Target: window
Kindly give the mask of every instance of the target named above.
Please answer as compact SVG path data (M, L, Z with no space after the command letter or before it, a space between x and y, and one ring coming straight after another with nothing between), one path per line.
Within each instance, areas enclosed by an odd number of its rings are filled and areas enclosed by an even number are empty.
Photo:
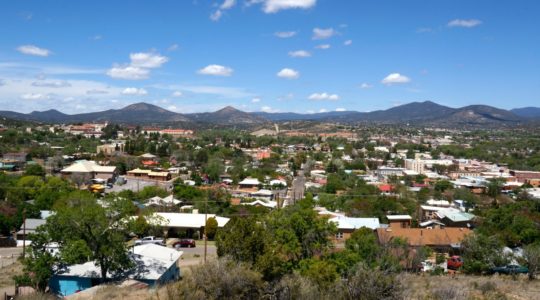
M343 232L337 232L335 236L337 240L338 239L343 239Z

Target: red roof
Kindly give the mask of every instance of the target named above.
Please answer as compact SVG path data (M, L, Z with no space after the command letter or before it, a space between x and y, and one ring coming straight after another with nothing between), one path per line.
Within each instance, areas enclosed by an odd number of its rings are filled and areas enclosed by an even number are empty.
M392 185L389 184L379 185L379 190L382 192L391 192L393 189Z

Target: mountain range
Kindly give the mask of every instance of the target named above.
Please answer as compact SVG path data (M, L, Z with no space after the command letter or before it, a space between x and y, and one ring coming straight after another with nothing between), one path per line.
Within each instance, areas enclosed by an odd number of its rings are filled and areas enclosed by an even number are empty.
M108 122L131 124L196 123L201 123L221 125L254 125L272 122L295 121L310 121L351 123L362 122L393 124L403 123L424 124L436 124L445 126L470 125L488 126L493 125L508 125L525 123L533 119L540 120L540 108L532 107L505 110L485 105L474 105L457 108L448 107L429 101L423 102L413 102L388 109L369 112L345 111L338 111L310 114L287 113L245 112L229 106L214 112L184 114L176 113L148 103L138 103L127 106L121 109L111 109L106 111L69 115L56 110L36 111L27 114L10 111L0 111L0 116L16 120L33 121L48 123Z

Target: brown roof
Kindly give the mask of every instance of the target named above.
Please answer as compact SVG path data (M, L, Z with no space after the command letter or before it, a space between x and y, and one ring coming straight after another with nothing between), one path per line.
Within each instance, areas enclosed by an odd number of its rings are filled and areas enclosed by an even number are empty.
M379 242L384 243L389 241L393 238L398 237L407 239L409 246L448 246L452 244L460 244L463 238L472 231L467 228L436 228L432 229L416 228L378 228L377 231Z

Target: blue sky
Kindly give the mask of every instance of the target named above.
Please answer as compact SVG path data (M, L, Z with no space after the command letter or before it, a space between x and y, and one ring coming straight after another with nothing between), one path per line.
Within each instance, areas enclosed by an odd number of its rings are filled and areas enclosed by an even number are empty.
M67 113L77 113L116 108L143 101L182 113L213 111L228 105L247 111L291 111L303 113L339 110L372 111L410 102L428 100L454 107L472 104L486 104L508 109L527 106L540 106L540 1L442 0L341 0L97 1L36 1L3 1L0 8L0 109L27 112L54 108Z

